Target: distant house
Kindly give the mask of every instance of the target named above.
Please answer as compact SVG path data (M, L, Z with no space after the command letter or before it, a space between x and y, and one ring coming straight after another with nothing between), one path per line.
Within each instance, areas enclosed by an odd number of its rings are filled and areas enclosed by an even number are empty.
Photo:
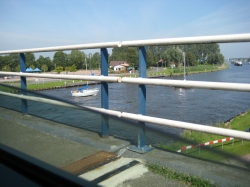
M114 66L114 71L121 71L125 69L125 67L121 65L116 65L118 66Z
M176 67L174 62L170 62L170 66L171 68L175 68Z
M110 68L113 68L114 70L115 71L119 71L124 70L128 71L127 70L129 66L129 64L125 61L111 61L110 64Z

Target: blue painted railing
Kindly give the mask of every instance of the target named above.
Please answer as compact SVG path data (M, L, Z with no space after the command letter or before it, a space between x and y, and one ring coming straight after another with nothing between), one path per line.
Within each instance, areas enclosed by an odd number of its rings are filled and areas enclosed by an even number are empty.
M21 72L26 73L26 61L24 53L27 52L42 52L63 50L84 49L88 49L99 48L101 53L101 75L106 77L108 74L108 52L107 47L135 46L139 46L139 78L146 78L146 45L156 45L179 44L204 43L214 43L219 42L223 43L232 42L246 42L250 41L250 34L241 34L237 35L208 36L202 37L179 38L169 39L146 40L136 41L114 42L109 43L87 44L71 46L64 46L44 48L30 49L7 51L0 51L0 55L5 54L18 53L20 57L20 66ZM138 142L137 146L131 146L130 149L137 152L144 153L149 151L152 149L146 145L145 127L145 121L138 120ZM151 82L148 80L137 80L133 82L138 84L138 91L139 109L138 114L145 116L146 114L146 88L145 84ZM101 81L101 108L109 109L109 89L107 81ZM101 128L101 135L104 137L109 135L109 119L106 115L102 115ZM26 76L20 76L21 87L23 91L22 92L23 95L27 95L25 91L27 87L26 80ZM22 113L26 114L28 112L27 99L21 99ZM207 86L196 83L192 83L188 85L187 80L186 83L180 83L184 86L190 87L195 86L199 88L203 88ZM244 90L248 91L250 88L243 85L242 84L238 90ZM171 85L180 85L179 83L164 83L160 84L160 81L156 84L162 85L166 84ZM124 79L123 82L130 83L130 80ZM208 83L208 87L212 88L213 86ZM230 86L226 86L226 89L231 89ZM134 117L138 119L138 116ZM152 120L151 118L147 120Z

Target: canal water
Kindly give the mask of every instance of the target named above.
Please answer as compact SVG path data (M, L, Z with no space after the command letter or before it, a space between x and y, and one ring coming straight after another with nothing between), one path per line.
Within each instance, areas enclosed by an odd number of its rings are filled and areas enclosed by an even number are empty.
M250 92L221 91L215 90L189 89L176 89L169 87L146 85L147 94L146 95L146 114L149 116L158 117L173 120L183 121L205 125L212 125L229 120L237 115L250 109ZM53 105L41 104L29 101L29 113L62 123L90 130L97 132L101 132L101 116L95 113L54 106ZM118 111L138 114L138 103L138 84L109 83L109 109ZM220 71L197 74L191 74L186 77L187 80L218 82L250 83L250 64L243 64L243 66L235 66L230 64L228 69ZM74 88L62 88L64 89L47 90L38 92L40 93L66 100L81 106L88 106L101 107L101 93L93 97L72 97L70 91ZM114 136L129 140L136 143L137 139L137 128L131 122L123 121L119 119L109 119L110 134ZM154 132L146 131L147 139L147 144L166 143L171 139L166 135L160 135ZM162 132L178 135L183 131L182 129L163 127L152 124L147 124L147 127L159 130ZM173 77L166 77L166 79L172 79L183 80L183 76L177 76ZM12 98L12 106L16 105ZM101 85L96 86L100 88Z

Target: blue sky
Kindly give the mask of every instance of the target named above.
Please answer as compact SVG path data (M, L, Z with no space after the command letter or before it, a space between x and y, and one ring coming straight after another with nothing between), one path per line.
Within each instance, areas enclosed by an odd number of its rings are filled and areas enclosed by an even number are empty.
M250 0L142 0L6 0L0 0L0 51L8 50L33 48L92 43L133 40L183 37L234 34L250 33ZM250 57L250 42L245 43L229 44L221 44L221 52L226 58L237 57ZM39 53L35 55L54 56L49 53ZM86 50L86 53L93 51Z

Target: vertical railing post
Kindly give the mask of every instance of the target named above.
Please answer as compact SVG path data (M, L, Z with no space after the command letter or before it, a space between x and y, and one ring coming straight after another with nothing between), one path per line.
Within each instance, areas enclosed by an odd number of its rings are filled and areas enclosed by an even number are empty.
M141 153L145 153L153 149L154 148L149 147L146 145L145 126L145 122L138 121L138 146L130 146L129 149L133 151ZM139 88L138 92L139 106L139 114L144 115L146 115L146 87L144 84L140 84L138 88ZM139 47L139 77L142 78L146 78L146 49L143 45L142 47Z
M108 109L109 109L109 99L108 86L108 82L103 82L102 80L101 85L101 108ZM108 76L108 52L106 48L101 48L101 75L104 76ZM104 115L102 115L102 128L101 133L102 137L105 137L109 135L109 123L108 125L109 120L108 116Z
M26 60L25 55L24 53L20 53L19 55L20 63L20 71L22 72L26 72ZM26 95L27 95L26 90L27 88L26 77L22 76L20 77L21 87L21 94ZM22 112L23 114L27 114L27 100L25 99L21 99L21 104Z
M139 102L139 114L144 115L146 114L146 85L142 84L139 84L138 96ZM139 47L139 77L142 78L146 78L146 52L145 47ZM145 122L140 122L139 120L138 125L139 125L138 132L138 148L144 147L146 145L145 128Z

